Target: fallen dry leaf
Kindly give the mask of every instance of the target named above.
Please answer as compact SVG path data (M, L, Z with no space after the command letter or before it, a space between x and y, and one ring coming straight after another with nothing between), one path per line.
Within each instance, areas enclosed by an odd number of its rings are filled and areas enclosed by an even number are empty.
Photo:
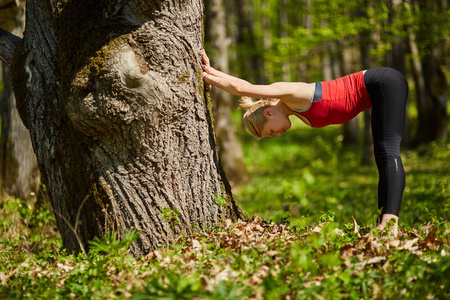
M358 235L359 238L360 236L357 222L356 221L352 215L353 224L354 228L353 226L353 233L359 234Z
M249 285L257 285L261 284L264 278L269 274L270 268L267 266L263 265L258 269L256 273L252 275L250 279L246 282Z
M1 272L0 273L0 279L1 285L5 286L7 282L7 277L5 273Z
M433 224L429 223L428 224L421 227L420 231L423 233L425 233L429 231L433 226Z
M153 251L146 255L146 259L151 260L155 259L160 260L162 259L162 255L161 255L160 251L156 250L154 251Z
M366 245L366 249L372 251L373 253L380 254L382 251L382 244L376 239L375 239L371 241L371 242Z
M311 232L316 233L320 233L322 229L322 225L321 224L316 226L311 230Z
M349 268L353 267L352 266L352 264L350 260L346 259L344 261L344 265Z
M363 254L358 254L356 255L357 259L361 262L364 261L365 258Z
M194 250L198 250L202 249L201 243L197 240L196 239L192 239L191 244L192 242L192 249Z
M272 256L276 256L280 253L278 251L274 250L269 250L271 251L267 251L265 255L267 256L274 257Z
M230 219L226 219L225 221L225 225L226 229L232 226L232 220Z
M315 286L320 286L323 280L329 277L328 275L323 275L325 276L316 276L310 281L304 282L305 287L310 287L314 285ZM321 297L316 297L319 295L315 295L316 298L319 299L326 299Z
M357 254L357 250L352 244L348 244L340 249L340 258L343 259L350 257L352 257L356 255Z
M390 265L390 264L389 260L385 260L387 261L383 264L382 268L385 273L388 273L388 269Z
M66 271L64 272L69 272L73 270L74 268L75 267L65 265L58 262L57 265L57 267L61 270Z
M266 230L264 228L259 225L257 225L254 227L254 231L255 230L259 232L263 232Z
M400 240L396 239L397 240L390 240L388 243L389 246L395 248L399 247L400 243Z
M438 229L439 228L434 228L434 229L430 231L425 239L419 243L420 247L423 248L430 249L435 251L439 250L439 248L440 244L436 241L436 233Z
M227 280L231 277L232 273L232 270L228 267L226 267L226 268L216 275L214 279L216 283Z
M379 257L374 257L362 262L355 264L355 269L357 270L361 270L367 265L376 264L381 262L382 261L386 260L386 257L384 256L377 256Z
M334 231L334 233L340 236L344 236L345 235L343 230L339 229L340 228L336 228L332 231Z
M419 238L414 238L414 239L406 241L404 245L398 249L410 251L415 250L412 246L420 240Z

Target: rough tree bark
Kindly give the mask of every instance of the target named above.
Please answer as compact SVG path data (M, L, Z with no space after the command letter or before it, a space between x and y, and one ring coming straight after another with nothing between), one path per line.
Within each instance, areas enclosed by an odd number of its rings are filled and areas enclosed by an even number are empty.
M5 58L5 65L1 66L0 70L3 80L3 92L0 96L0 113L1 123L0 146L0 186L6 193L24 199L32 193L36 193L38 189L40 180L36 159L33 150L28 130L24 127L16 108L16 103L8 71L8 66L12 61L12 56ZM0 0L0 28L6 29L18 36L22 36L25 23L25 1L4 0ZM0 48L5 47L5 53L13 53L16 43L6 44L1 43ZM7 45L12 45L13 49L6 49ZM21 39L17 38L17 44Z
M116 230L120 234L133 228L140 232L139 239L130 247L133 255L141 255L172 242L181 233L187 234L195 228L203 228L216 225L219 218L238 219L241 215L241 211L232 197L230 187L219 163L211 121L211 108L205 99L199 50L202 46L202 0L123 1L117 0L35 0L27 2L27 24L23 40L16 50L11 70L18 108L22 118L29 129L43 180L47 186L65 248L70 252L85 248L94 236L103 236L107 231ZM215 195L223 197L226 201L217 201Z

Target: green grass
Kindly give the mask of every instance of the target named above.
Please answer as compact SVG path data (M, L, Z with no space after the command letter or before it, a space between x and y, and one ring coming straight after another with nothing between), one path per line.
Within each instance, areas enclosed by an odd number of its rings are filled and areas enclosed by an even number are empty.
M339 126L332 126L316 130L296 123L292 130L280 138L276 137L255 142L249 140L244 149L252 181L235 192L235 196L247 212L277 221L281 219L294 219L300 216L310 216L316 219L325 212L333 211L339 224L348 223L353 217L364 225L374 225L378 214L377 199L378 174L375 164L368 166L361 166L362 154L362 145L343 147ZM406 183L400 216L400 224L408 228L416 227L431 219L448 220L450 211L450 192L448 187L450 183L450 143L446 141L429 144L414 150L403 149L401 154L406 174Z
M254 221L233 223L226 220L216 229L183 237L173 246L155 251L144 257L134 258L128 254L128 246L137 236L131 231L119 242L114 232L105 239L92 242L89 254L68 255L62 250L54 216L34 202L10 198L0 199L0 299L394 299L448 299L450 295L450 224L448 220L450 205L449 179L450 141L429 144L414 150L404 149L402 153L407 179L400 220L400 233L397 239L373 228L377 213L377 172L374 165L361 167L361 146L343 147L338 127L315 130L297 124L283 137L257 141L244 135L245 153L251 181L235 192L235 197L248 212L255 216Z

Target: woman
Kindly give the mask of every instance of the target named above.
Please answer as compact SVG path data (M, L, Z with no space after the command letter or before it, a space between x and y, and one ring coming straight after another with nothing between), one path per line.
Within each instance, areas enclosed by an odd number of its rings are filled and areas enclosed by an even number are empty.
M268 85L255 85L243 80L221 72L211 67L209 59L203 49L201 51L204 64L203 79L209 90L212 85L228 92L242 97L240 107L246 110L244 117L244 124L251 134L258 138L267 137L275 135L280 136L292 126L288 116L294 115L311 127L322 127L333 124L342 124L352 119L362 111L372 107L372 130L375 158L379 174L378 197L378 206L381 211L381 216L377 228L383 229L392 218L395 224L390 228L396 237L398 230L398 218L405 182L405 175L400 154L400 145L404 128L406 101L408 93L408 84L402 73L390 68L378 68L361 71L332 81L312 83L294 82L278 82ZM267 99L254 102L248 97Z

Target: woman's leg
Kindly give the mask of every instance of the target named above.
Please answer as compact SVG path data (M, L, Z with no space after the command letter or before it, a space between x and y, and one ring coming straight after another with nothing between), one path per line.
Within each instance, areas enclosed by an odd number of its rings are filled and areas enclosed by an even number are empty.
M408 92L408 84L402 73L390 68L375 68L367 71L364 76L366 87L371 98L372 106L372 133L373 137L375 158L379 174L378 197L378 206L381 211L382 216L392 215L398 217L405 183L405 175L400 154L400 146L404 129L405 117L406 103Z

